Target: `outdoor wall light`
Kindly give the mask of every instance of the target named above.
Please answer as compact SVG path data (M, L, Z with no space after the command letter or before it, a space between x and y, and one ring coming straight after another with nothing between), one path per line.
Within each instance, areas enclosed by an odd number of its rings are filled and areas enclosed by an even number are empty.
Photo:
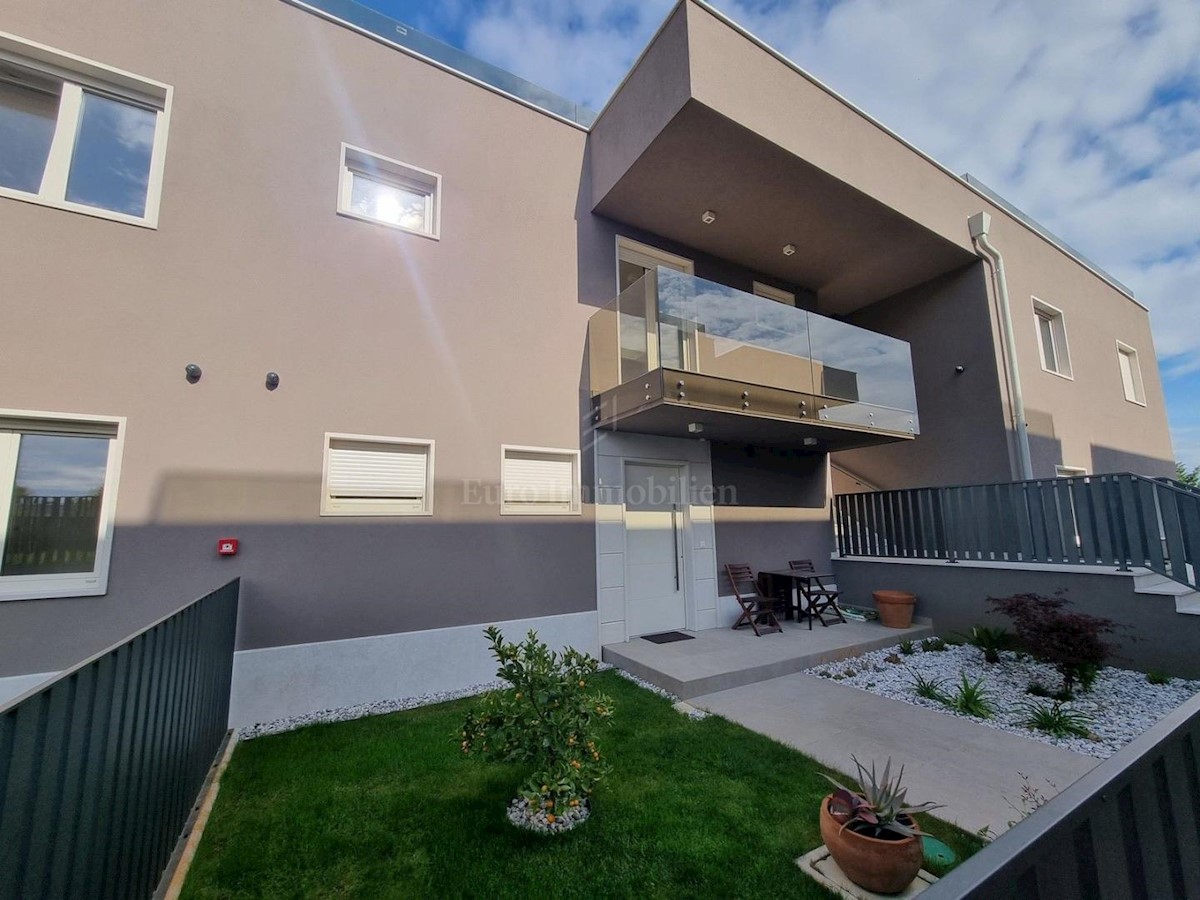
M704 427L702 423L696 422L692 422L694 423L689 423L688 428L689 433L694 434L698 434L703 433Z
M807 437L803 439L803 445L807 447L813 447L817 446L819 442L817 438L813 437Z
M279 386L280 380L280 376L275 371L270 371L266 374L265 383L266 388L271 391L275 390Z
M186 379L189 383L194 384L198 382L203 374L200 366L194 363L188 363L185 368L185 375Z
M717 217L715 212L711 210L707 210L702 213L701 220L704 224L711 224L715 222Z
M965 372L965 366L961 365L955 365L955 373L960 375Z
M795 254L796 250L796 246L790 243L785 245L782 249L783 254L790 257Z

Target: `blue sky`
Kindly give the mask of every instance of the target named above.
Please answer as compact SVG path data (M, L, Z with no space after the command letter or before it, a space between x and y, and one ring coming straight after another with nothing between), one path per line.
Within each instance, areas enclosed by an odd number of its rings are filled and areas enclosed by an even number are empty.
M965 6L958 0L718 0L713 5L954 171L974 174L1121 280L1150 308L1178 459L1200 467L1200 0L985 0ZM562 95L599 109L672 7L672 0L367 0L368 5Z

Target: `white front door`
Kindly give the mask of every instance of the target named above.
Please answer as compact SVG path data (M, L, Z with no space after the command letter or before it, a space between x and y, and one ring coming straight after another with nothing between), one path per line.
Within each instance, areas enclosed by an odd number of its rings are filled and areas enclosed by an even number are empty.
M686 585L684 538L685 491L684 468L679 466L627 463L625 467L624 502L626 581L626 616L628 637L684 628L686 623L685 605Z

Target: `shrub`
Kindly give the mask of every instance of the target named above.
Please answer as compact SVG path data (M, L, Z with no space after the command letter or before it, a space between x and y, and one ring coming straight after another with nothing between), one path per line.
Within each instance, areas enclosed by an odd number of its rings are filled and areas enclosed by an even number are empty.
M988 598L994 610L1009 617L1021 643L1036 659L1054 666L1062 678L1062 691L1068 694L1073 692L1075 684L1085 678L1087 666L1101 667L1116 649L1116 645L1104 640L1102 636L1114 633L1118 626L1110 619L1064 610L1069 602L1061 597L1046 597L1031 593L1002 598Z
M947 645L945 641L939 637L932 637L922 640L921 645L922 650L926 652L942 652L947 649Z
M963 672L955 693L948 698L948 705L952 708L961 713L981 718L991 718L993 711L988 694L984 688L983 677L972 683Z
M918 673L914 673L912 681L914 692L919 697L945 704L949 704L949 699L944 690L944 682L939 679L925 677Z
M1159 670L1153 670L1147 674L1147 681L1153 685L1166 685L1170 684L1172 680L1171 676Z
M907 639L899 642L898 648L901 654L906 655L913 655L915 652L915 646L914 641Z
M968 643L982 651L986 662L992 664L999 663L1001 659L1000 653L1012 647L1012 636L1006 629L998 627L974 626L968 638Z
M485 630L492 652L500 664L498 676L508 681L511 687L486 694L476 710L469 712L463 725L461 749L467 755L478 753L488 760L527 764L534 770L521 791L525 800L549 811L582 804L608 770L595 741L599 725L612 715L612 703L604 694L587 692L588 683L599 667L597 660L570 647L560 654L551 652L532 629L521 644L505 643L501 631L493 626Z
M1091 719L1085 715L1065 708L1062 703L1056 701L1052 705L1030 704L1025 707L1026 715L1021 724L1027 727L1039 730L1060 738L1071 736L1088 737L1091 733Z

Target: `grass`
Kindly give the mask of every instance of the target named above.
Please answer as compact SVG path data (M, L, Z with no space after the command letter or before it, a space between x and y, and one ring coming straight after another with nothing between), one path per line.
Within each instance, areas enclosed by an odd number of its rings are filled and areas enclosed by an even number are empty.
M753 896L824 898L833 896L797 870L793 859L820 844L817 804L830 789L819 764L789 748L715 716L696 722L672 710L668 702L608 672L597 685L615 699L616 712L600 743L615 771L596 791L592 819L568 835L545 837L516 830L504 820L504 810L526 773L521 769L461 757L455 739L472 699L345 723L320 725L244 743L236 748L183 893L186 900L214 898L400 897L638 897ZM980 848L979 838L925 815L923 826L965 858Z

